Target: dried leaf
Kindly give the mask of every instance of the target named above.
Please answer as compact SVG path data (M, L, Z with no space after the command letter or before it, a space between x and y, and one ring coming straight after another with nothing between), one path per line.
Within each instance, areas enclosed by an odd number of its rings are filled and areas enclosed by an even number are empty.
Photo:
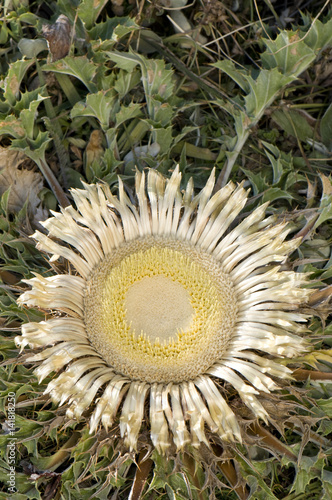
M23 153L6 148L0 148L0 196L10 188L10 192L8 200L8 211L12 213L16 213L20 211L28 200L29 204L29 212L33 219L36 223L47 218L47 211L41 207L41 200L37 197L43 186L43 179L40 173L25 169L19 170L18 166L27 158Z
M84 154L84 167L87 178L90 182L94 178L93 165L94 161L98 162L104 154L103 139L104 138L103 133L99 130L93 130L92 132Z
M316 307L331 300L332 296L332 285L331 285L319 290L318 290L311 295L309 301L309 305L313 307Z
M51 54L52 62L56 61L63 58L68 55L70 49L71 39L71 25L68 18L64 15L60 15L56 21L54 25L43 25L42 30L42 34L46 39L48 43L49 50Z

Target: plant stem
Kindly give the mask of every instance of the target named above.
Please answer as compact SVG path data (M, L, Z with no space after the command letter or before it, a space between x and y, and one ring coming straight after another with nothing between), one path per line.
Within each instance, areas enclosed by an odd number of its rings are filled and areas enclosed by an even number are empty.
M310 376L310 379L315 380L332 380L332 373L328 372L315 371L302 369L296 369L292 374L295 379L299 381L303 381L308 379Z
M271 434L271 433L256 422L251 425L252 432L262 438L262 442L266 445L268 449L273 450L285 456L291 460L297 462L297 456L286 447L281 441Z
M238 478L236 470L234 466L230 460L218 463L218 465L222 472L225 477L234 490L240 500L245 500L248 498L249 494L245 486L243 485L238 485Z
M136 472L133 484L131 490L129 494L128 500L141 500L142 493L152 466L154 462L149 458L145 459L146 454L143 450L139 456Z
M45 160L40 159L36 162L37 164L50 187L58 201L61 207L65 208L65 207L71 205L67 197L64 192L55 176L48 165Z

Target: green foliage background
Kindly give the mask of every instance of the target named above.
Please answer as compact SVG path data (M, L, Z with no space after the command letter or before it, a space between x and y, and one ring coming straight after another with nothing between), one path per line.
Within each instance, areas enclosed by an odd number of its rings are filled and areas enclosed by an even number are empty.
M21 310L15 302L24 285L20 281L36 272L48 275L52 273L46 258L37 251L30 237L36 224L29 212L29 198L19 211L9 210L10 189L2 195L0 207L0 316L1 333L0 397L0 485L0 499L9 499L6 415L8 393L16 392L16 491L11 498L24 499L157 498L181 499L238 498L299 500L303 498L332 499L331 425L332 408L331 361L332 327L328 319L331 308L332 265L332 103L332 18L328 2L310 2L306 7L290 2L283 9L267 1L224 2L201 0L182 9L193 29L189 34L176 33L170 14L180 6L169 2L113 2L101 0L50 1L4 0L0 20L0 143L2 154L14 149L27 155L19 168L41 172L45 184L39 195L44 207L52 210L71 202L70 188L102 180L115 190L120 175L129 196L133 196L135 168L153 167L167 176L179 162L184 184L193 176L196 189L202 187L215 166L219 188L230 179L252 189L245 213L269 200L268 212L291 222L293 235L303 236L303 242L293 259L292 268L311 273L319 292L313 305L317 316L311 326L315 351L296 360L296 367L317 373L296 384L306 389L312 424L299 429L286 428L284 435L270 429L297 459L278 453L257 452L251 457L241 446L230 465L243 482L241 488L225 474L225 468L212 473L208 466L182 458L184 466L153 453L149 462L142 456L120 455L116 442L113 447L104 436L90 436L83 422L66 421L65 410L55 408L43 394L48 380L39 385L13 343L22 322L42 320L44 315L38 310ZM43 36L43 25L53 27L61 14L67 17L71 28L67 56L54 60Z

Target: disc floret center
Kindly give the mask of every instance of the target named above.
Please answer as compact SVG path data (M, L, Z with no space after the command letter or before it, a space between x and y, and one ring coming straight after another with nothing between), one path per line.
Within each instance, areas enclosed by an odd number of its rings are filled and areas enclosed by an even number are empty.
M236 320L237 302L231 282L211 256L182 242L146 238L128 243L111 257L104 259L91 275L85 291L85 321L89 339L95 348L116 371L131 378L153 383L179 382L194 378L208 369L225 352Z

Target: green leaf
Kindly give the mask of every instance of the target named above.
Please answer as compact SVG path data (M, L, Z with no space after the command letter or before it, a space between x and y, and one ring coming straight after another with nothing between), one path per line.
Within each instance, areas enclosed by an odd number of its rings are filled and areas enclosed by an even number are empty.
M277 497L273 493L270 487L265 483L263 478L258 476L248 475L247 474L246 479L250 487L251 498L258 500L277 500Z
M37 100L39 96L43 96L45 94L46 88L47 87L38 87L37 89L30 91L25 92L21 94L20 100L15 103L14 110L16 115L20 114L20 112L24 109L28 109L30 105L33 101Z
M115 63L117 67L126 71L131 72L140 62L138 55L131 53L119 52L115 51L113 52L107 52L108 57Z
M11 65L4 82L4 96L11 106L13 106L18 98L20 94L20 86L25 74L29 68L34 62L30 60L19 60L12 64Z
M301 182L306 186L307 186L307 177L298 173L297 171L293 170L288 173L288 174L283 185L284 189L288 191L294 184L297 184ZM298 200L303 203L303 200L300 195L297 194L298 188L295 188L295 192L293 192L293 198ZM293 165L290 161L287 166L288 166L288 168ZM282 162L285 167L285 163L283 160Z
M32 439L33 436L37 434L42 430L43 424L32 420L27 419L16 413L15 416L15 426L16 424L15 438L19 441L30 437ZM0 435L0 449L4 445L10 436L6 435Z
M114 108L118 107L118 103L115 103L115 97L112 91L104 92L106 91L99 91L99 92L87 95L86 103L80 102L76 104L73 108L71 112L71 118L74 118L78 116L92 116L96 118L100 123L103 130L107 130L109 128L110 116L112 112L116 112Z
M39 491L37 490L36 483L31 483L26 474L15 471L15 482L16 492L10 497L8 496L8 492L1 498L5 500L12 498L16 500L42 500L42 497ZM8 473L9 469L7 468L0 467L0 481L4 484L6 484L8 480Z
M295 77L301 74L310 64L316 57L314 50L311 48L303 41L298 32L289 31L283 30L275 40L264 39L263 41L268 49L261 56L263 67L270 69L277 69L284 75L291 75Z
M142 110L141 112L142 105L138 103L129 103L129 105L127 106L122 106L120 107L120 111L116 113L115 118L116 125L117 127L121 124L128 120L130 120L137 117L142 117Z
M248 83L246 78L248 74L247 70L238 68L232 61L228 60L223 60L211 65L221 70L225 73L231 78L232 78L235 83L237 83L242 90L247 93L250 91L250 87Z
M166 103L161 102L158 100L150 97L149 103L150 105L149 114L154 122L159 125L163 127L168 126L174 117L174 112L173 107Z
M290 135L304 142L309 138L313 139L315 134L313 128L309 124L302 114L295 110L288 109L283 107L282 109L274 111L271 116L272 118L286 134Z
M117 42L123 37L130 34L137 30L140 31L142 30L141 26L137 24L130 18L121 18L127 21L124 23L120 22L116 28L114 29L114 33L112 38Z
M312 50L318 51L322 49L329 44L331 44L332 38L332 19L323 24L318 18L313 22L309 21L309 29L305 32L301 30L301 35L303 36L303 40Z
M87 30L91 28L95 23L100 13L107 3L108 0L100 0L97 2L94 0L82 0L78 8L78 16L83 22Z
M151 125L145 120L136 118L127 124L124 131L118 139L117 143L119 149L125 153L130 150L134 147L142 140L145 135L147 131L151 129ZM108 141L115 135L111 129L110 133L107 132L106 136Z
M72 168L68 168L66 171L66 175L69 185L73 188L77 188L82 189L83 187L82 181L86 183L86 180L82 174L76 170Z
M175 83L173 70L167 69L163 60L153 60L140 56L142 73L142 80L146 95L149 96L160 96L163 100L167 100L173 95Z
M23 109L20 114L20 118L24 128L26 132L27 138L32 139L34 138L34 128L36 119L38 114L37 109L41 102L49 97L44 97L39 94L37 99L31 102L30 101L29 109Z
M330 105L323 116L320 122L320 133L322 140L325 145L331 152L332 148L332 104L330 104Z
M306 456L302 456L299 462L296 467L296 477L292 486L291 491L295 491L295 494L299 494L303 493L308 485L311 481L320 477L322 469L323 469L326 463L326 458L324 454L318 453L318 455L312 457Z
M242 168L241 169L249 179L251 184L253 188L253 192L254 196L265 191L268 187L265 180L262 176L261 174L256 174L249 170Z
M279 182L284 171L281 159L280 158L276 158L267 151L265 149L265 154L266 154L272 166L273 172L273 184L277 184Z
M13 115L9 115L2 121L0 121L0 137L4 135L9 135L17 139L22 138L25 136L25 131L22 125L22 122L14 116Z
M22 151L30 158L38 164L40 160L43 160L45 156L45 152L49 143L51 140L49 137L48 132L42 132L40 130L35 140L29 140L25 138L23 139L16 139L12 141L12 149Z
M58 82L62 90L66 96L71 106L73 106L78 102L79 102L81 98L75 86L68 75L57 73L56 76Z
M125 96L136 86L140 83L141 76L139 70L133 70L129 72L122 70L120 70L116 80L113 84L113 88L119 95L120 100Z
M323 186L323 192L321 198L320 205L318 211L320 214L314 226L314 229L317 229L324 221L332 219L332 179L328 178L321 173L320 176Z
M243 137L245 133L247 128L251 126L251 121L250 119L245 112L241 111L236 111L233 116L234 120L235 130L238 137Z
M321 474L321 478L323 485L323 496L320 498L323 500L330 500L332 497L332 472L325 469L324 469Z
M26 38L22 38L18 43L18 47L22 55L29 59L35 58L39 53L43 51L48 49L47 41L44 39L36 39L34 40Z
M52 71L58 73L68 74L77 78L86 86L89 91L93 93L97 91L96 85L92 81L94 76L97 70L97 66L92 62L85 56L76 57L68 56L60 60L43 66L43 71Z
M113 17L106 20L107 21L97 24L93 23L93 27L88 31L89 35L92 40L97 40L108 41L112 40L114 45L122 36L133 31L133 28L137 29L138 27L136 23L131 18L127 17Z
M262 198L262 203L264 203L268 201L271 202L278 199L285 199L290 201L294 199L294 197L288 191L275 187L270 187L264 194Z
M89 182L94 182L98 179L101 179L110 184L117 182L117 177L116 168L123 163L116 159L114 153L114 148L111 147L105 151L104 156L97 161L93 161L88 167L86 172L86 176Z
M7 27L5 23L2 23L0 29L0 44L2 45L6 44L7 40L8 40L8 36L9 32Z
M141 64L142 80L146 96L148 97L157 96L157 95L165 101L173 95L175 82L173 74L173 70L167 69L163 60L159 60L148 59L138 54L133 53L132 51L128 53L114 52L107 52L110 59L115 62L118 67L127 71L132 71L137 64Z
M278 68L274 68L270 70L264 69L260 71L256 80L249 76L246 77L247 80L250 87L250 92L245 98L245 107L248 114L254 118L261 117L264 111L273 101L282 88L295 79L291 76L286 76L279 72Z
M166 128L162 128L154 129L153 132L153 140L160 145L160 150L159 154L163 154L168 152L170 149L173 142L172 131L172 127L170 126Z
M331 418L332 418L332 398L328 398L330 399L320 399L316 400L317 405L324 411L325 415Z

